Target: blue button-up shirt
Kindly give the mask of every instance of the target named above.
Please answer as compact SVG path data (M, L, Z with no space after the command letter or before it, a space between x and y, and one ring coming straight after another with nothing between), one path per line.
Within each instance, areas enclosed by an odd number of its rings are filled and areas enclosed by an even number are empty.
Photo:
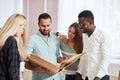
M41 33L42 32L37 32L36 34L32 35L28 41L27 47L26 50L28 54L33 53L38 56L50 62L55 65L57 65L57 58L60 54L59 53L59 41L58 37L54 34L50 33L50 36L49 36L47 41L45 38ZM54 74L56 75L51 76L45 73L41 72L37 72L33 71L32 74L33 72L33 80L61 80L61 76L60 73Z

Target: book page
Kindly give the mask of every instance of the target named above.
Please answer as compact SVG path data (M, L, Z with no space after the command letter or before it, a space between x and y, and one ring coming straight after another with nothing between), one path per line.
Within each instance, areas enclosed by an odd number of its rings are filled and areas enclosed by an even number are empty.
M35 66L36 70L39 71L40 71L40 68L41 66L49 70L50 72L51 70L51 74L54 74L60 71L64 68L73 63L79 59L80 59L80 57L85 53L80 53L82 54L77 54L73 56L69 59L64 61L58 66L51 63L33 54L31 54L27 62L25 63L29 62L34 64L32 65ZM31 69L32 71L32 68Z
M63 61L60 65L60 69L64 68L73 63L79 59L80 59L80 57L85 53L79 53L81 54L76 54L72 56L72 57L67 60Z

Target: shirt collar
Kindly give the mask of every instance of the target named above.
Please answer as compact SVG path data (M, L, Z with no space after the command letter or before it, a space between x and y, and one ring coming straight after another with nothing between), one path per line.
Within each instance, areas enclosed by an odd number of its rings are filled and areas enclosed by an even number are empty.
M90 35L93 36L97 33L97 28L95 28L93 33Z
M44 35L39 31L36 33L39 35L43 38L44 38ZM49 38L51 34L50 32L49 36Z

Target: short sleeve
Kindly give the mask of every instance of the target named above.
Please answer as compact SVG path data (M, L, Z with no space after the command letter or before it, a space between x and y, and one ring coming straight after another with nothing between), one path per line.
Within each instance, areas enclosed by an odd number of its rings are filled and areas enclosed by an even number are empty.
M34 41L32 37L30 37L27 42L26 50L27 54L29 54L33 52L34 48Z

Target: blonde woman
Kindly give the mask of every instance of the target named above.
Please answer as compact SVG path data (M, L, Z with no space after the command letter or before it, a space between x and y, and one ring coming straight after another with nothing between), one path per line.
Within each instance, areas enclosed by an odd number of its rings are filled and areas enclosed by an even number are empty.
M20 80L19 74L20 72L20 61L22 61L26 58L25 53L26 36L26 28L25 30L26 24L26 17L20 14L16 13L12 15L8 18L8 19L4 25L1 29L0 32L0 80Z

